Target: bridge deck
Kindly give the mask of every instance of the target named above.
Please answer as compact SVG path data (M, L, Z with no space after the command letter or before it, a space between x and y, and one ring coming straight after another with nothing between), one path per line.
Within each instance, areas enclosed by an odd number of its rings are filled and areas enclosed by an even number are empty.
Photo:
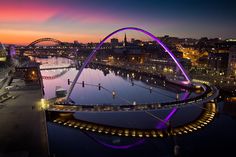
M205 108L197 119L191 122L175 128L169 127L165 129L140 129L128 128L118 127L90 122L76 119L73 117L73 113L67 112L67 113L51 111L47 111L47 117L48 121L64 126L79 129L83 131L90 131L99 133L104 134L119 136L132 137L138 137L143 138L141 137L152 138L160 138L164 137L180 135L194 132L204 127L210 123L214 118L217 111L215 103L210 103L206 104Z
M156 110L159 109L167 109L175 107L180 108L180 107L184 107L188 105L196 105L203 104L209 102L217 97L219 93L217 88L216 87L212 87L206 86L206 90L203 94L196 97L185 100L176 101L167 103L159 103L147 104L127 105L78 105L63 103L54 104L54 101L50 102L49 106L47 110L50 111L70 112L112 112L117 111L121 112L134 111Z

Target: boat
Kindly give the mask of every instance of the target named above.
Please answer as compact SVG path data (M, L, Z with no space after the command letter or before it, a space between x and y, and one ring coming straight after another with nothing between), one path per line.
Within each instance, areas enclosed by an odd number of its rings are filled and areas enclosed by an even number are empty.
M65 97L67 93L67 90L63 88L60 86L56 86L56 88L55 93L57 98L61 97Z

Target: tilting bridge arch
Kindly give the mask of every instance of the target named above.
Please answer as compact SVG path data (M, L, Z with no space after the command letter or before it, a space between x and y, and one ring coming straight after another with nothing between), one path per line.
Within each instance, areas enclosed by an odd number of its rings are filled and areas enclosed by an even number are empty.
M108 39L112 36L120 32L128 30L132 30L137 31L143 33L148 36L150 37L160 45L165 51L165 52L169 54L169 55L173 60L181 71L185 78L187 84L191 84L191 82L190 78L187 73L183 67L178 61L174 54L161 42L161 40L156 37L156 36L149 32L140 28L134 27L126 27L119 29L111 33L104 38L95 48L87 58L84 62L77 74L71 85L66 97L66 99L67 103L75 85L83 70L91 61L101 47L107 40Z

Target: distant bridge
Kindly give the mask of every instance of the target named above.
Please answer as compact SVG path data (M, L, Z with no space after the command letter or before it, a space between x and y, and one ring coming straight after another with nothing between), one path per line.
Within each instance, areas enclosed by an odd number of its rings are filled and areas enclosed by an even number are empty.
M35 47L35 45L42 42L49 41L53 42L57 44L61 44L63 43L59 40L52 38L42 38L38 39L34 41L27 46L27 48L34 47Z
M45 80L53 80L59 78L67 73L70 69L66 69L64 70L58 74L51 76L43 76L41 77Z

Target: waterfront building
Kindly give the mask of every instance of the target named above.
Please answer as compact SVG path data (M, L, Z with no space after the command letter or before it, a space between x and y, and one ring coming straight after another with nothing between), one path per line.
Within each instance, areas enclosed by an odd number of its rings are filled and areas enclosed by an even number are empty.
M231 76L236 77L236 46L235 46L231 48L229 52L228 65L228 75Z
M6 62L7 56L7 52L5 47L1 42L0 45L0 62Z

